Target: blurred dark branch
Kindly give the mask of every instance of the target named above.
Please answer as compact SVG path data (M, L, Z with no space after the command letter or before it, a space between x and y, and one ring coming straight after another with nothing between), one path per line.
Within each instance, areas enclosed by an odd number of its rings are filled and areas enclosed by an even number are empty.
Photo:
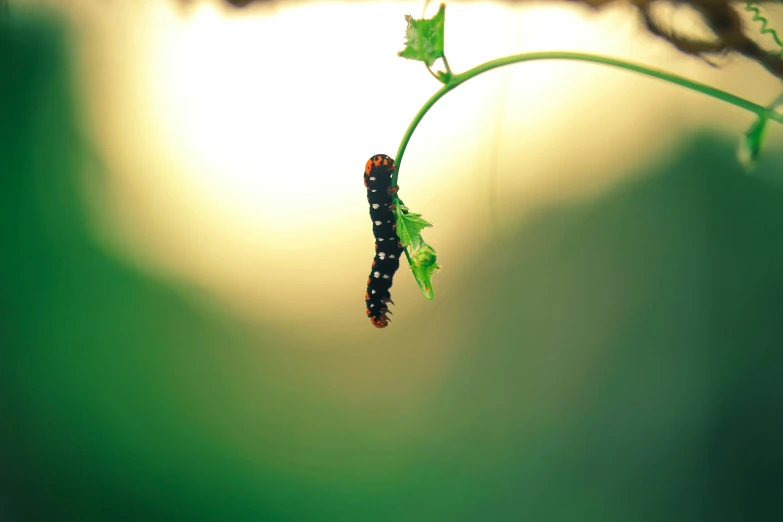
M744 2L731 2L727 0L548 0L559 3L565 1L582 4L597 10L610 5L626 4L637 10L644 27L652 34L667 41L683 53L701 58L711 64L715 65L711 58L736 53L757 62L777 78L783 80L783 58L776 52L766 51L752 39L751 35L758 35L758 28L750 24L744 29L739 11L744 6ZM714 38L702 38L678 32L675 28L669 27L655 15L655 9L660 6L688 7L698 14L703 24L712 34ZM233 6L241 8L256 3L267 3L271 0L222 0ZM780 0L758 0L756 4L780 5ZM505 0L509 3L523 3L531 0ZM187 4L193 0L178 0Z
M725 0L678 0L672 1L650 0L635 0L630 3L638 9L645 27L653 34L668 41L683 53L697 56L705 60L710 56L736 53L757 62L779 79L783 79L783 60L778 52L766 51L753 40L750 35L759 33L758 27L750 25L745 30L738 9L743 4L731 3ZM668 28L653 14L653 5L688 6L699 15L703 23L715 36L711 39L701 39L678 33L672 28Z
M669 42L682 53L698 57L714 65L710 58L735 53L755 61L776 77L783 80L783 58L776 52L766 51L752 39L751 35L760 33L758 27L749 24L745 29L738 11L746 4L742 2L731 2L727 0L569 0L597 10L609 5L624 4L629 5L637 10L644 26L650 33ZM678 32L675 28L667 26L655 13L657 8L666 6L673 7L688 7L699 16L705 28L712 33L713 38L702 38ZM780 5L778 0L759 0L756 4ZM520 2L527 0L511 0Z
M225 3L234 7L243 8L251 4L257 3L259 4L266 3L270 3L271 0L221 0ZM188 4L197 3L199 0L177 0L182 4Z

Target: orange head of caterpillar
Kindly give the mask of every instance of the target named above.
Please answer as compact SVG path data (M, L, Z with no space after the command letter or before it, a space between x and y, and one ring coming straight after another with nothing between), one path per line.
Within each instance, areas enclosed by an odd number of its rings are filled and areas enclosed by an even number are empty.
M375 154L366 162L364 174L368 177L373 168L385 167L389 170L392 170L396 168L395 166L394 159L386 155L382 154Z

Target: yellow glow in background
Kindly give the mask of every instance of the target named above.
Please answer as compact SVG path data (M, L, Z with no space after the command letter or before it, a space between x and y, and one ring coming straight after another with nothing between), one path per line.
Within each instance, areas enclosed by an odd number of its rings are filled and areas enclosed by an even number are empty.
M410 118L439 86L421 65L398 58L407 13L419 15L420 3L270 3L239 11L205 3L186 6L173 2L30 2L60 10L70 22L73 48L63 46L58 25L20 17L0 31L0 121L0 521L242 521L249 520L432 521L518 520L595 521L760 519L758 511L778 509L782 430L780 310L783 206L774 126L752 177L735 161L733 145L753 118L735 108L662 82L592 65L560 62L516 65L475 78L446 97L424 118L406 152L400 182L405 203L436 224L424 236L437 248L443 271L435 277L435 300L426 302L403 265L391 291L397 304L390 328L376 331L364 315L363 293L374 247L360 170L373 153L394 154ZM641 33L638 20L622 8L592 14L569 4L523 5L455 3L448 6L446 44L450 63L457 72L501 55L534 50L575 50L624 57L696 78L762 103L777 95L778 83L742 60L717 70ZM74 62L77 74L73 92L67 84Z
M243 315L302 316L343 328L355 315L373 248L359 173L366 158L375 153L394 154L409 120L438 86L420 64L398 58L407 12L419 16L421 3L349 3L277 4L236 12L205 3L187 10L168 2L142 2L132 6L92 5L82 40L94 135L104 152L113 179L107 207L120 244L131 245L131 256L208 290ZM711 122L746 122L749 117L718 102L657 81L588 64L538 62L492 72L447 95L425 118L410 143L400 181L406 202L437 225L426 234L450 271L479 245L458 239L467 234L503 233L501 229L544 201L593 193L615 177L669 150L679 136L671 132ZM558 4L522 6L476 3L448 7L446 43L451 65L457 72L502 55L537 50L578 50L628 58L720 82L721 77L699 61L679 56L665 44L641 33L634 15L622 8L598 14ZM408 299L417 299L414 281L403 274L394 287ZM773 82L743 83L748 95L773 93ZM316 289L317 299L302 300L302 288ZM449 284L441 272L435 287Z

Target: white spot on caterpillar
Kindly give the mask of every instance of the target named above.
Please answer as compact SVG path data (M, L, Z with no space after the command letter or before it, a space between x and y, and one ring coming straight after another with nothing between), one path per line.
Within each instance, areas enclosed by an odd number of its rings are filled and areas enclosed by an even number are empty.
M378 191L376 189L373 189L370 191L374 193Z
M375 278L379 278L380 277L380 273L377 271L373 273L373 275Z
M380 260L384 260L386 255L385 254L384 252L380 252L378 255L378 256Z
M377 209L379 208L379 204L373 204L371 205L373 209Z
M383 277L385 279L389 279L390 276L388 274L384 274Z
M382 224L382 222L380 221L376 221L373 223L378 226Z
M385 239L381 238L378 238L378 241L382 241Z
M371 308L375 306L375 305L371 303L370 306Z
M373 289L371 292L373 294L377 293L375 292L377 291Z
M369 179L370 181L374 181L377 179L374 177L370 177Z
M388 257L390 257L390 259L394 259L395 257L396 256L392 254Z
M387 223L391 223L391 220L387 220L386 224Z

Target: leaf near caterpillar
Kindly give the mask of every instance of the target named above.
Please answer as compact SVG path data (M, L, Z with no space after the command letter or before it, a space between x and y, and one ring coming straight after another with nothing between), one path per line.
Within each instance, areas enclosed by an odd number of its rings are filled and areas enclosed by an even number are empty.
M411 257L411 268L414 276L423 294L427 299L432 300L434 296L432 281L432 276L441 268L436 261L437 258L435 250L422 240L421 240L416 247L412 248L410 253Z
M424 228L431 227L431 223L422 218L420 214L409 212L407 207L400 204L395 206L395 212L397 227L397 233L401 243L408 248L411 262L411 270L423 294L427 299L432 300L434 296L432 282L432 275L441 268L436 261L437 257L434 249L423 240L421 232Z
M395 208L397 228L397 233L401 242L406 246L411 248L415 247L417 242L422 242L421 237L421 231L425 228L433 225L422 218L420 214L408 212L406 207L402 208Z

